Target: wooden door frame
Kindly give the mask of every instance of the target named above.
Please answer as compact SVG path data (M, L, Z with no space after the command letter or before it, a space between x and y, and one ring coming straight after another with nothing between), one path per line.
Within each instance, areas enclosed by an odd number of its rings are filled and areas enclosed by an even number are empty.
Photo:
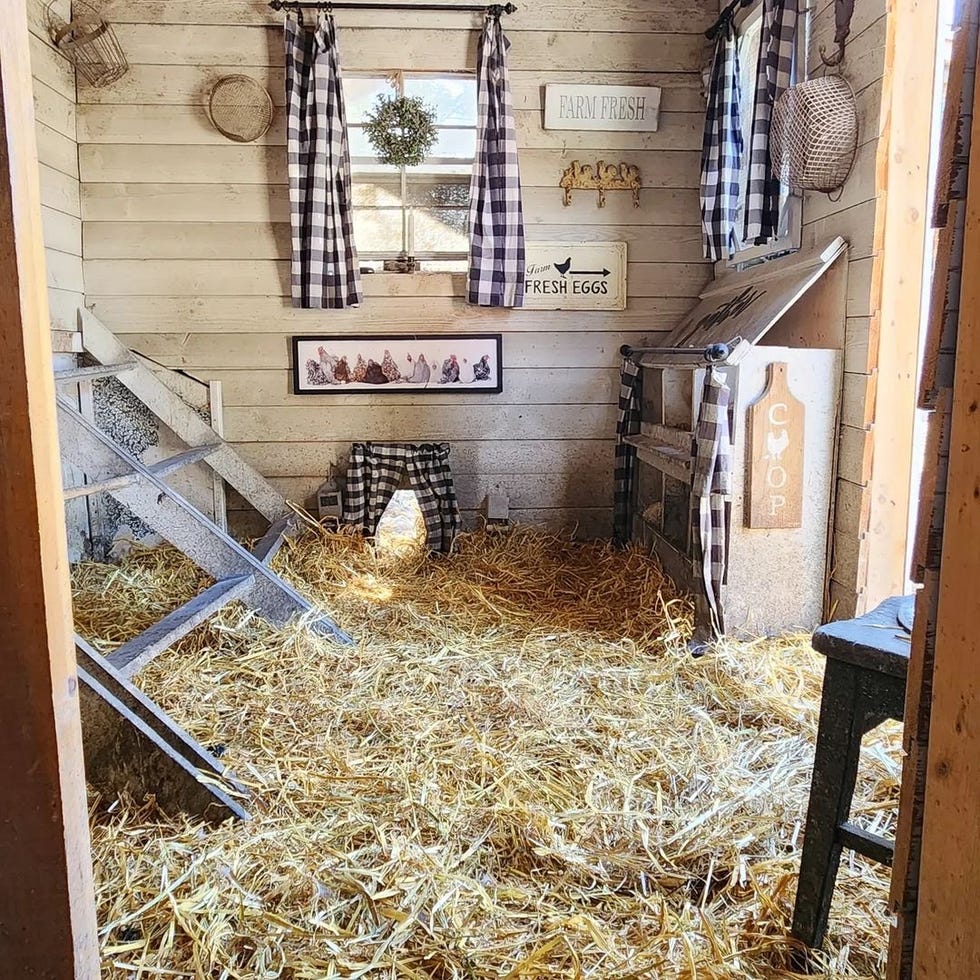
M97 980L100 970L69 583L42 230L26 4L21 0L0 0L0 233L0 654L3 658L0 715L5 721L0 747L0 809L4 823L0 841L0 958L4 975L49 980Z
M867 533L860 549L864 557L862 582L858 582L858 613L866 611L891 595L905 594L908 574L907 554L913 473L913 439L918 393L918 357L924 296L928 293L923 273L926 249L936 44L923 43L922 38L936 39L938 26L938 0L888 0L886 14L886 41L881 100L881 136L877 146L876 168L878 193L872 274L870 335L877 352L876 364L868 383L867 397L873 402L870 479L866 490L868 504Z

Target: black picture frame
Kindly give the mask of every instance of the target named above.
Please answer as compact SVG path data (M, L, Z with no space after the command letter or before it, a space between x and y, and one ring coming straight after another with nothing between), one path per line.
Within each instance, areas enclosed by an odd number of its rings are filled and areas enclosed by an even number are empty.
M343 395L360 394L423 395L427 393L476 394L500 394L503 389L502 333L426 334L333 334L295 335L291 337L291 368L293 393L299 395ZM446 363L451 356L456 364L449 363L449 378L458 369L459 380L443 381ZM368 371L365 379L354 381L359 363ZM480 377L488 368L489 378ZM400 376L394 380L392 368ZM422 380L428 370L428 380Z

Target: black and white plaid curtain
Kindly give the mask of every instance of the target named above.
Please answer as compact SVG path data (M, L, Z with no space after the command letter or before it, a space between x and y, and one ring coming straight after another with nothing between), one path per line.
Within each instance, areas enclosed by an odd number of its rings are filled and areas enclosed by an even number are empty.
M772 111L776 101L789 85L792 77L799 0L763 0L762 24L751 128L747 144L749 156L749 169L744 211L743 243L764 244L779 235L780 195L780 180L771 173L770 135Z
M287 151L292 243L291 275L293 306L305 308L343 308L360 303L360 282L358 260L353 235L351 174L342 83L333 17L321 12L314 31L305 30L301 12L285 17L287 132Z
M630 523L632 491L636 467L636 448L625 441L627 436L638 434L641 428L641 391L642 377L640 368L631 358L625 358L622 365L617 426L617 442L615 450L613 539L615 544L625 546L631 539Z
M701 209L705 257L713 261L730 258L738 247L735 229L739 192L739 176L743 151L743 139L739 112L740 92L739 74L740 70L736 40L731 21L718 31L710 79L701 157Z
M732 435L730 411L731 393L724 376L712 367L706 372L695 436L695 458L692 479L692 504L697 510L698 557L701 563L702 578L715 632L720 636L724 631L722 588L727 576L728 538L732 481Z
M516 135L507 65L507 51L510 43L503 32L499 13L488 12L478 48L477 69L478 103L478 135L471 186L468 302L483 306L510 307L523 306L525 265L525 241Z
M387 505L405 477L416 495L425 522L428 549L448 554L461 527L461 519L449 462L450 444L425 444L371 443L353 444L349 463L344 500L344 522L360 527L365 536L373 537Z

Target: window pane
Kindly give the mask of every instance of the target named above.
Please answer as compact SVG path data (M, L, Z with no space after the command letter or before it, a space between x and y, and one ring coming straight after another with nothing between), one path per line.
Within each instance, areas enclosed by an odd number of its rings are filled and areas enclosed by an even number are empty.
M372 108L378 96L382 94L390 96L396 94L393 87L387 78L381 77L370 78L345 75L343 82L345 105L348 124L363 122L368 113Z
M467 160L471 163L475 155L476 141L476 129L465 129L461 130L449 129L438 129L436 143L427 155L431 158L446 158Z
M355 206L392 207L401 207L401 183L399 177L392 180L372 179L374 180L353 180L353 202Z
M468 209L433 208L428 209L418 208L413 213L414 240L413 247L416 252L466 253L468 249L467 225L469 213Z
M403 215L401 209L378 209L361 207L356 209L353 219L355 243L359 252L372 253L397 254L403 250Z
M475 126L477 109L476 82L475 76L461 76L452 77L408 76L404 79L405 94L411 96L419 96L436 111L438 122L442 125L452 125Z
M365 131L360 126L348 125L348 135L349 151L352 159L356 158L367 159L377 163L377 157L375 152L369 141Z
M448 206L469 207L470 191L469 181L451 182L424 180L412 175L409 180L407 188L407 203L414 205L443 207Z

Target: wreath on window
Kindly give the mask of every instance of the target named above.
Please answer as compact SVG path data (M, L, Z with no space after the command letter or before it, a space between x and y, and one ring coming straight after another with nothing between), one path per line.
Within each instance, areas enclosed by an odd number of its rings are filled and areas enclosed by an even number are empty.
M393 97L381 95L377 100L373 111L364 122L364 130L381 163L399 166L415 166L421 164L437 139L436 113L417 96L401 96Z

